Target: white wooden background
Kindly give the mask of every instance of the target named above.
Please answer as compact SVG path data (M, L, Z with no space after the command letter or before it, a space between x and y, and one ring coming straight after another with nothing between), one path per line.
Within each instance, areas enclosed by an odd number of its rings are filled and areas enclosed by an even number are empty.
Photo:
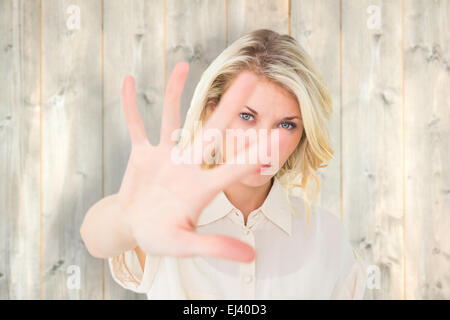
M136 77L138 104L152 143L158 142L164 86L176 61L189 61L191 69L183 96L183 120L194 88L205 68L225 47L245 33L258 28L267 28L293 35L309 51L325 78L333 95L334 107L331 129L335 157L329 167L321 170L322 188L318 204L339 216L345 224L354 247L361 251L366 263L380 269L380 287L366 290L366 299L450 299L450 169L450 63L450 0L444 0L227 0L153 0L0 0L0 299L145 299L145 295L138 295L120 288L111 278L106 261L90 257L81 240L78 228L88 208L104 196L118 191L130 150L130 142L122 113L120 95L123 78L130 73ZM73 29L73 11L69 11L71 4L80 8L80 29ZM73 288L71 280L78 269L81 279L80 289Z

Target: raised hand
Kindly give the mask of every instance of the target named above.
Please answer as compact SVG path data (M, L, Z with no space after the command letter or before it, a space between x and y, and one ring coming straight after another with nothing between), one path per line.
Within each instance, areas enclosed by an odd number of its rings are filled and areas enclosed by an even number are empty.
M213 128L223 132L231 119L245 103L257 81L257 77L252 73L245 71L238 76L229 89L229 94L224 95L215 111L203 127L203 133L196 136L195 143L183 151L172 138L172 133L180 127L180 98L190 66L184 62L179 62L175 67L170 77L165 93L159 145L153 146L148 141L142 119L139 114L136 102L134 79L130 76L125 78L122 92L124 112L132 146L129 160L118 195L120 205L131 232L140 248L148 254L185 257L190 256L201 255L246 262L253 260L255 253L252 247L245 243L228 236L200 234L196 232L197 221L204 207L224 188L259 167L261 163L232 163L231 159L214 169L204 170L199 163L176 163L173 158L174 152L182 156L188 153L204 155L201 151L208 148L208 143L204 133ZM256 143L252 142L239 151L241 155L256 151Z

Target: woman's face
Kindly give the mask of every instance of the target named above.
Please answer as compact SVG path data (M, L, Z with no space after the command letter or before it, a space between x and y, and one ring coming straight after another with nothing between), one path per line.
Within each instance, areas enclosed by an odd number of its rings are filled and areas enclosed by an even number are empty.
M246 104L241 107L239 113L237 113L227 127L222 144L224 147L222 160L226 161L227 148L232 148L235 155L239 147L235 136L239 131L244 132L250 129L257 133L258 151L264 155L258 159L263 163L271 163L273 167L260 170L256 170L244 178L240 180L240 183L254 187L261 186L267 183L283 165L296 148L302 136L303 126L300 108L295 98L285 89L261 77ZM233 147L230 147L230 141L234 141ZM225 95L230 91L226 91ZM235 129L230 131L227 129Z

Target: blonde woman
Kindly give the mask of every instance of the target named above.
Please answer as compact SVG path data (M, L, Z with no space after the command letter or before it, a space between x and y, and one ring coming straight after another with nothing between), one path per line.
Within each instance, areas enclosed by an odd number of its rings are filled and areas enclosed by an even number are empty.
M123 288L146 294L149 299L359 299L363 296L366 276L363 265L351 247L342 223L336 216L311 204L321 187L316 174L319 168L327 165L333 155L327 131L332 105L330 94L308 55L294 38L264 28L243 36L224 50L204 72L195 90L179 142L176 138L180 128L180 99L189 67L185 62L178 63L171 74L165 95L159 145L153 146L149 143L137 108L133 78L126 77L123 87L123 108L132 143L130 158L119 192L104 198L93 206L87 213L80 231L88 251L95 257L107 258L112 276ZM235 159L250 159L250 155L263 150L264 160L239 162ZM312 177L316 180L317 190L312 198L307 190ZM244 133L244 144L235 145L236 132ZM300 188L301 196L293 193L295 187ZM266 133L252 136L247 132ZM212 138L211 131L219 134Z

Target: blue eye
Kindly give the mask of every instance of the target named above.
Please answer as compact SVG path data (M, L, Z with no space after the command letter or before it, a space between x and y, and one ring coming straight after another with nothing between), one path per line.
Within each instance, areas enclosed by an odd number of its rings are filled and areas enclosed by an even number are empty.
M248 118L251 117L253 118L253 115L246 113L240 113L240 117L245 120L247 121L251 119Z
M285 122L280 125L283 125L285 124L291 127L282 127L288 130L292 130L292 129L296 128L296 124L291 122Z

